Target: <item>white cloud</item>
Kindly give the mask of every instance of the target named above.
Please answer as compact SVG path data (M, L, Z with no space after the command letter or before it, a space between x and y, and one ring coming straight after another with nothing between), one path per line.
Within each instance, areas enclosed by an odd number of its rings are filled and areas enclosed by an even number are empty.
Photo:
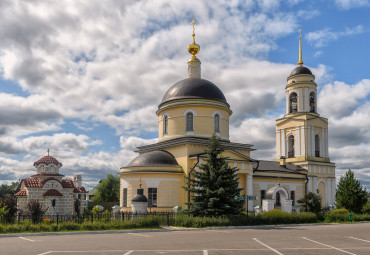
M363 26L362 25L358 25L358 26L350 28L346 28L344 31L340 31L334 32L329 28L307 33L305 37L308 41L310 43L316 47L318 48L323 47L330 43L331 41L335 41L342 37L350 36L360 34L365 32L365 30Z
M335 4L341 9L347 10L353 8L363 7L370 6L370 1L368 0L335 0Z

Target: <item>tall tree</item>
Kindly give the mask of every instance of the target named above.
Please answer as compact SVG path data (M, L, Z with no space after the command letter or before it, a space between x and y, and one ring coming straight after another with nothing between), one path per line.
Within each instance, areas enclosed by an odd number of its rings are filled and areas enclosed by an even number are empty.
M119 202L120 179L121 178L117 177L116 177L111 174L108 174L106 179L103 180L98 184L96 193L93 199L94 202Z
M234 215L240 214L242 210L244 201L235 200L235 197L239 195L242 189L238 187L237 168L231 168L227 162L226 158L220 155L223 151L221 148L221 140L213 135L206 150L206 158L205 163L200 165L198 170L192 172L192 176L186 180L190 183L190 188L184 187L188 191L192 192L193 196L192 195L193 202L190 202L190 208L186 211L189 213L196 216L211 216Z
M359 180L354 177L354 172L349 169L344 176L341 176L340 180L337 187L336 200L337 205L339 208L343 207L350 211L358 213L362 210L363 206L367 203L367 193L366 189L361 184Z

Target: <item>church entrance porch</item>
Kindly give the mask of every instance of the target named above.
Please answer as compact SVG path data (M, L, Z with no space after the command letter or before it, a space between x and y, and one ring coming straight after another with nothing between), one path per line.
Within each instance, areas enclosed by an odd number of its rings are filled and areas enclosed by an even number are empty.
M262 200L262 211L265 212L269 211L273 209L278 209L289 213L292 212L292 201L289 197L287 190L283 187L279 186L274 186L267 191L265 199Z

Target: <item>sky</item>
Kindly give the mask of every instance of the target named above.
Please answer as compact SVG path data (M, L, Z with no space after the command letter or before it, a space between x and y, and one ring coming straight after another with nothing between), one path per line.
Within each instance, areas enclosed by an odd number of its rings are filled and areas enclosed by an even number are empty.
M310 68L315 76L318 87L318 113L329 120L329 154L332 162L336 163L337 179L351 168L364 186L370 189L370 80L369 75L370 43L370 0L314 0L310 1L292 0L231 0L227 1L171 0L114 1L102 0L77 1L73 0L41 1L2 0L0 7L0 183L10 183L34 174L33 162L47 154L47 150L64 165L59 171L67 177L82 173L84 187L90 189L109 173L115 174L136 156L135 147L156 142L158 126L155 112L165 92L176 82L187 77L187 62L190 57L186 46L192 42L192 18L196 19L196 41L201 47L198 57L202 63L202 77L215 83L224 93L233 111L230 121L230 139L234 142L253 144L256 149L251 156L258 159L275 160L275 120L284 116L286 79L297 65L299 36L298 29L302 29L303 64Z

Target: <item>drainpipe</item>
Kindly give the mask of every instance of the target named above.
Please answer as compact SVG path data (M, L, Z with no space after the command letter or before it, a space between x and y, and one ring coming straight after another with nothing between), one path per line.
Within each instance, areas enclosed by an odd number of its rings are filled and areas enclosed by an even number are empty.
M199 155L197 155L197 161L194 166L190 169L188 176L189 180L188 181L188 209L190 209L190 194L191 196L190 187L191 186L190 183L191 173L194 171L196 166L198 165L199 161Z

